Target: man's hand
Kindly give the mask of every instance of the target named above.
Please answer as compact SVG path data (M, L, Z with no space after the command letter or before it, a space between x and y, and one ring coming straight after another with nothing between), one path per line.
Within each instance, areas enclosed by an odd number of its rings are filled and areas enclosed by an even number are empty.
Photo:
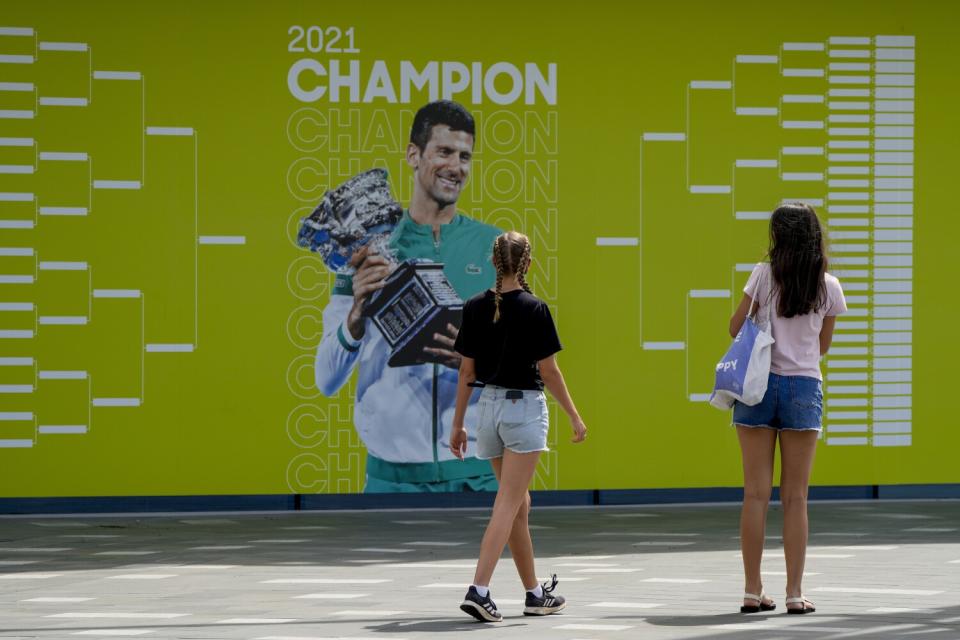
M442 333L434 333L433 337L436 346L426 346L422 350L440 361L440 363L450 368L459 369L461 358L460 354L454 351L454 344L459 331L458 327L448 323L446 326L446 334Z
M371 252L369 247L364 246L351 257L350 264L357 269L352 280L354 303L348 315L346 324L353 340L360 340L365 335L365 325L362 315L363 306L371 294L385 286L385 279L390 273L392 269L391 265L383 256Z
M458 426L454 425L450 437L450 450L456 458L463 460L467 449L467 434L465 429L462 425Z

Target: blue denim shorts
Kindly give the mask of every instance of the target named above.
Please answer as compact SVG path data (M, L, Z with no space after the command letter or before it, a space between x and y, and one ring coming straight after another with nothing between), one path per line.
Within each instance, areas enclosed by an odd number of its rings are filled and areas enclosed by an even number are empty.
M770 373L766 392L760 404L749 406L736 401L734 408L733 423L738 426L771 428L781 430L822 430L822 384L819 379L805 376L786 376Z
M488 385L482 390L477 407L477 448L476 457L480 459L489 459L503 457L504 447L518 453L528 453L536 451L548 451L547 440L549 417L544 392L534 390L523 390L523 399L511 400L506 399L507 388Z

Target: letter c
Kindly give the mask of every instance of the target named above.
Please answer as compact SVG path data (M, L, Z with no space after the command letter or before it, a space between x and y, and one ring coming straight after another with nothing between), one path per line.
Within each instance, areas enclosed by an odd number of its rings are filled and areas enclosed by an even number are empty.
M311 59L301 59L294 63L291 67L288 73L288 86L291 93L295 98L303 102L314 102L320 99L325 93L327 88L324 86L315 86L312 90L308 91L302 88L299 82L299 77L302 72L307 70L311 71L317 76L326 76L327 73L324 67L318 61Z

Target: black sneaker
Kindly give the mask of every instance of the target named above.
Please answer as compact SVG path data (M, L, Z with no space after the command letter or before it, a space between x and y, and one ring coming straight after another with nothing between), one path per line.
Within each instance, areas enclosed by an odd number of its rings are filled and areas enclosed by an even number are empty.
M528 591L526 597L524 615L535 616L543 616L552 614L564 609L566 605L565 598L562 596L552 594L558 582L556 574L554 574L549 585L546 583L542 584L543 593L542 597L537 597Z
M486 597L480 595L475 587L471 585L463 601L460 606L461 610L469 614L481 622L498 622L502 621L502 617L491 597L489 591Z

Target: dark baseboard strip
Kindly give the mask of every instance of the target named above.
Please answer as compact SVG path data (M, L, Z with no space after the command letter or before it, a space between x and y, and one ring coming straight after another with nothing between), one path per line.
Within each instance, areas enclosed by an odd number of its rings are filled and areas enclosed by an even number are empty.
M404 493L400 494L340 494L153 496L15 498L0 498L0 514L159 513L163 512L262 511L315 511L343 509L410 509L491 507L494 497L493 493ZM704 488L533 491L533 503L537 506L633 505L738 502L742 499L742 489L738 487ZM813 501L891 499L960 499L960 483L954 484L815 486L810 488L809 498ZM779 491L774 487L772 499L779 500Z
M164 512L245 511L279 511L294 510L295 495L211 495L207 496L123 496L89 497L0 498L0 514L56 514L79 513L141 513Z

